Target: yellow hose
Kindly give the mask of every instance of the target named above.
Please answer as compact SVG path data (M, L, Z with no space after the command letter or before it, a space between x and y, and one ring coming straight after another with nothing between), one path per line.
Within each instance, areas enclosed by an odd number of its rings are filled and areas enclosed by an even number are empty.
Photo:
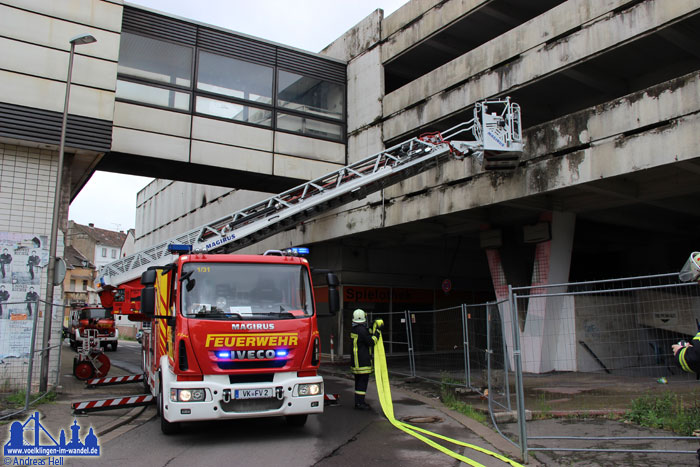
M409 424L398 420L394 416L393 404L391 396L386 359L382 337L380 332L378 341L374 348L374 362L377 391L382 409L385 415L392 425L401 430L449 456L474 467L485 467L480 463L451 450L418 433L420 433L447 441L451 443L472 449L496 458L514 467L523 467L522 465L506 457L478 446L449 438Z

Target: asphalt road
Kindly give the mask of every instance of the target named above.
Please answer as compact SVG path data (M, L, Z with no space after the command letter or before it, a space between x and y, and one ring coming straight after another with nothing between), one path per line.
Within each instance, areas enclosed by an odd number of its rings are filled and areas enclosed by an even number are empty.
M105 437L101 444L102 453L99 459L70 458L70 465L83 466L101 465L198 466L215 465L238 466L356 466L418 465L423 467L459 465L459 462L394 428L381 414L373 382L367 400L375 409L367 412L353 410L353 383L351 379L329 376L324 378L327 392L340 394L340 405L326 407L323 414L311 416L304 427L295 428L287 426L283 418L265 418L183 424L182 432L169 436L163 435L153 407L147 408L140 422L123 434ZM484 441L455 420L434 408L402 395L395 395L394 400L397 417L419 416L434 420L423 427L460 440L486 447ZM113 364L134 373L140 372L140 351L137 343L121 342L118 351L108 353ZM478 452L466 450L465 455L485 465L492 466L507 465Z

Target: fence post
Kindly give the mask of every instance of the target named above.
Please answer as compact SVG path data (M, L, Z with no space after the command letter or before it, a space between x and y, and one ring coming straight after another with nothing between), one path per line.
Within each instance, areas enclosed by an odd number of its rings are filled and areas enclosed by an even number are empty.
M514 367L516 379L517 405L519 434L521 452L524 463L528 461L527 439L524 400L524 390L522 370L519 326L517 306L517 295L513 293L512 285L508 285L508 290L511 313L513 340Z
M509 376L509 360L507 352L507 348L505 335L506 331L505 326L505 321L501 316L501 338L503 350L503 361L505 389L506 395L507 407L510 412L512 408L510 397ZM498 308L498 303L494 305Z
M489 410L492 414L492 396L493 392L491 384L492 380L491 373L491 357L492 353L491 344L491 313L490 308L487 304L486 309L486 351L487 373L488 402Z
M471 388L470 358L469 357L469 338L468 319L468 315L467 308L465 304L461 304L462 314L462 319L463 327L462 325L463 335L463 350L466 376L465 381L467 388Z
M60 384L61 368L62 349L62 345L64 341L63 330L63 325L65 314L66 309L65 304L62 308L62 317L59 325L61 326L61 332L59 340L58 349L58 358L56 370L56 378L54 387L56 392Z
M29 362L27 378L27 384L25 398L25 402L24 411L28 411L29 407L31 394L33 370L35 347L36 335L39 311L39 302L37 301L33 304L35 304L34 315L34 319L32 325L32 331L30 343Z
M413 344L412 328L410 318L410 310L405 310L404 313L405 313L406 327L408 347L409 357L409 364L412 378L416 376L415 359Z

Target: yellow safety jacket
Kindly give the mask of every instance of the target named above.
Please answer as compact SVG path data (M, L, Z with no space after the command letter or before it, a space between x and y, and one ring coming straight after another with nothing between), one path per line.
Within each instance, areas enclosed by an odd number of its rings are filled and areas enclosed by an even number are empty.
M372 353L372 349L377 342L378 338L375 333L370 334L369 330L365 324L354 324L350 336L352 340L352 348L353 356L351 366L351 372L354 374L369 374L373 372Z
M695 373L700 375L700 332L698 332L690 342L691 346L682 348L677 354L678 361L682 369L687 372Z

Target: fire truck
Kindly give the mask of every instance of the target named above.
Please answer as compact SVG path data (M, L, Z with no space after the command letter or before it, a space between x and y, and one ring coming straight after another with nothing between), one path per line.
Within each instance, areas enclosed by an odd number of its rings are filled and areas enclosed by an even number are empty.
M303 426L309 414L322 413L324 405L324 383L318 372L321 356L321 343L316 321L322 301L332 315L340 308L337 276L333 272L314 270L303 256L304 247L255 255L235 255L231 253L328 211L424 171L451 158L477 158L485 170L516 168L523 148L519 107L506 98L478 102L474 108L474 118L443 133L433 133L413 138L326 175L100 268L98 284L103 306L145 323L142 349L144 380L148 392L155 398L164 434L176 432L181 423L215 419L284 416L290 425ZM312 277L325 277L326 287L314 289Z
M92 329L96 330L96 337L101 347L110 346L113 351L117 351L119 333L115 326L111 310L97 307L82 307L79 309L72 309L70 313L70 318L68 334L71 348L77 349L87 337L87 330Z

